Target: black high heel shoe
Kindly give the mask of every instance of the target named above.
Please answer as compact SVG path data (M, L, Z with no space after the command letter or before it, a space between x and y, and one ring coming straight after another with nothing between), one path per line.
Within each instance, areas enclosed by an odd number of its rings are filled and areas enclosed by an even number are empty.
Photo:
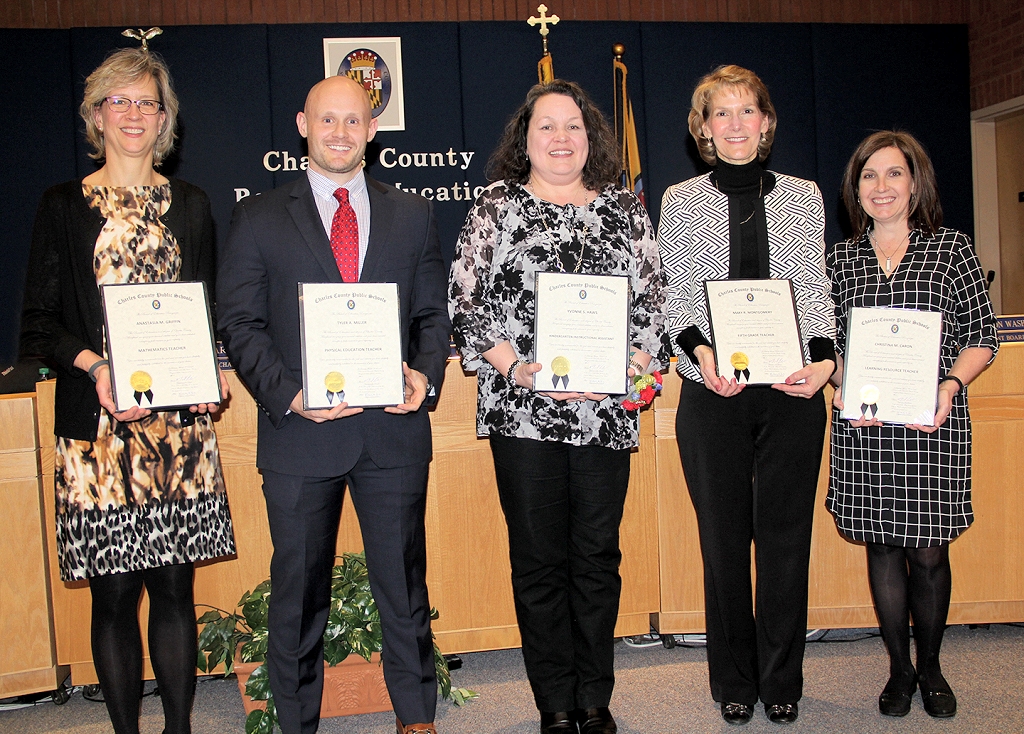
M891 676L885 687L879 696L878 703L879 710L882 715L894 717L901 717L907 715L911 709L911 699L917 687L917 677L916 673L909 678L909 683L904 679Z
M934 686L929 686L921 679L920 684L923 706L927 714L935 718L949 718L955 716L957 708L957 703L955 695L943 677L940 683Z
M765 704L765 711L768 719L773 723L786 724L792 723L796 721L798 717L798 705L796 702L787 704Z
M728 723L734 725L743 725L748 723L752 717L753 713L753 706L739 703L725 702L721 702L721 714L723 719Z

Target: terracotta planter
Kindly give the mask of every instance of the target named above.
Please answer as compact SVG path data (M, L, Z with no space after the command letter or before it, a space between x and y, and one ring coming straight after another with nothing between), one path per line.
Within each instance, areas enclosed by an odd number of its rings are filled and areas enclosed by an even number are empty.
M332 668L325 663L324 687L321 708L321 717L325 718L357 714L389 711L393 709L385 684L379 653L374 653L369 662L354 653ZM254 701L245 695L245 685L250 675L261 663L243 663L236 661L234 667L246 715L256 708L265 709L265 701Z

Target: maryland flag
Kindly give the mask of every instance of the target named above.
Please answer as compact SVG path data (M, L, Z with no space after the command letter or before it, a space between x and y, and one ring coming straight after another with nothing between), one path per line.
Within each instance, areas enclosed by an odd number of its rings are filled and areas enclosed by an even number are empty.
M537 66L539 83L545 84L554 80L555 76L553 70L553 63L551 54L546 51L539 61Z
M645 195L643 190L642 172L635 126L631 103L627 90L627 69L622 59L621 47L616 47L617 52L613 61L615 126L616 137L620 147L620 182L623 187L633 191L646 207Z

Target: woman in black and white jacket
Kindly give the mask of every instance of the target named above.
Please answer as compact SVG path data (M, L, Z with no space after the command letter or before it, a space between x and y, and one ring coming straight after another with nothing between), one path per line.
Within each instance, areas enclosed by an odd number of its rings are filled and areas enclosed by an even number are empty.
M704 565L707 642L711 691L728 723L743 724L750 720L755 702L762 700L768 719L784 724L796 720L802 689L802 664L807 612L807 580L813 510L826 421L822 389L835 368L834 311L824 265L824 213L819 188L812 182L767 171L762 165L773 140L777 117L765 86L753 72L737 66L722 66L703 78L694 91L688 125L704 159L716 168L710 173L670 187L663 198L658 242L669 285L669 322L683 380L675 430L685 476L697 516ZM743 368L716 367L703 284L707 280L783 278L792 282L806 365L779 384L750 387L733 375ZM750 541L756 544L757 601L755 619L750 570Z

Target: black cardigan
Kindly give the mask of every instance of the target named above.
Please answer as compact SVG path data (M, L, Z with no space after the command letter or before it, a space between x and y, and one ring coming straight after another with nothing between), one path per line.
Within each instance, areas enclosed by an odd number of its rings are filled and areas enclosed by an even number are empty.
M81 180L73 180L50 188L44 193L35 218L22 313L20 350L22 358L41 358L53 364L57 375L54 435L72 439L95 441L101 409L94 385L85 371L74 367L74 360L85 348L103 354L103 322L101 301L93 266L95 244L105 221L98 211L90 208L83 193ZM171 206L161 220L172 232L180 248L182 281L206 281L211 299L214 293L214 228L208 196L199 187L171 178Z

